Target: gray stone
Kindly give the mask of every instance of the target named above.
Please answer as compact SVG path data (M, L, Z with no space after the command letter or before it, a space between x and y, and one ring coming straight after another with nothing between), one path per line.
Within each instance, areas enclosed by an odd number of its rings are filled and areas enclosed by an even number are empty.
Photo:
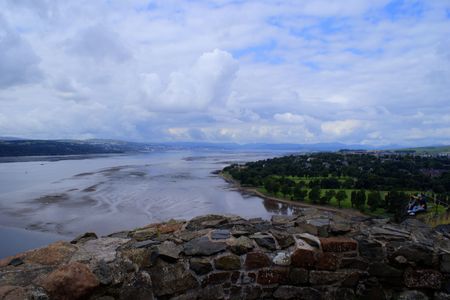
M274 239L271 235L262 233L257 233L249 237L254 240L260 246L269 250L276 250L276 244Z
M295 243L294 239L291 234L289 234L284 231L277 230L271 229L270 232L275 238L277 241L279 246L283 249L287 248L291 246Z
M182 250L182 246L176 245L174 242L170 241L166 241L159 245L154 248L157 252L160 257L169 261L176 261L179 257L179 255Z
M187 230L195 231L196 230L208 228L214 228L222 224L228 223L228 217L221 215L215 215L212 214L203 216L196 217L194 218L189 221L186 227Z
M226 248L226 243L222 242L215 242L211 241L208 237L199 237L201 238L196 238L184 244L184 248L183 250L186 255L190 255L199 256L204 255L208 256L216 253L224 251Z
M215 259L214 261L214 265L217 270L236 270L240 269L241 266L240 261L240 257L236 255L232 254L226 254Z
M146 241L141 241L133 243L132 246L134 248L147 248L156 245L160 244L160 242L159 241L149 240L144 240Z
M271 217L271 221L273 225L285 225L292 222L296 219L296 216L292 215L291 216L287 215L274 215Z
M150 268L150 273L151 279L153 286L154 294L158 297L166 295L171 295L176 293L180 293L192 289L197 288L199 284L193 275L180 263L175 264L171 264L167 263L162 260L158 259L156 265Z
M311 219L307 220L307 224L314 226L317 230L317 234L321 237L328 237L329 228L330 224L330 219L326 218L314 218L316 219Z
M212 265L208 259L204 258L202 258L194 257L190 259L190 269L194 271L197 275L204 275L212 271Z
M434 295L434 299L437 300L450 300L450 294L441 292L436 292Z
M277 299L289 299L310 300L317 300L322 299L321 293L317 290L313 288L308 287L286 286L281 286L277 288L273 294L273 297Z
M275 265L284 266L289 266L291 263L290 255L284 252L280 252L273 258L273 262Z
M103 261L107 263L112 261L116 258L117 250L119 247L127 243L129 239L114 238L106 237L96 239L94 240L90 240L79 246L79 251L75 252L71 259L71 262L84 262L88 263L91 262L95 264L99 261Z
M428 300L429 298L423 293L419 291L413 290L407 290L409 291L405 291L398 295L398 300Z
M98 238L96 234L93 232L87 232L78 236L69 243L74 244L76 244L85 242L89 240L97 239Z
M446 253L446 254L441 255L441 261L440 268L441 272L448 273L450 273L450 254Z
M253 242L250 238L243 236L238 237L240 238L229 240L227 243L229 247L232 252L237 254L240 255L244 254L248 252L252 249L254 248Z
M220 229L216 230L213 230L211 233L211 239L214 240L218 240L227 239L229 238L231 234L230 235L230 230L224 229Z
M289 276L289 280L290 284L298 286L307 284L308 282L308 274L309 276L308 270L307 270L303 268L298 268L292 267L290 270Z

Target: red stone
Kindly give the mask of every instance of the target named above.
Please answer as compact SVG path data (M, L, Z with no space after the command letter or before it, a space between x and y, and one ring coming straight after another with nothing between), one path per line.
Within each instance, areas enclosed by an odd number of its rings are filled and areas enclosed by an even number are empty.
M325 270L332 271L337 270L337 269L339 265L339 257L336 255L332 253L326 252L322 253L318 253L316 266L317 270Z
M404 277L404 281L406 286L410 288L423 288L436 289L440 289L443 279L443 275L439 272L435 270L430 269L420 270L414 270L410 269L405 272Z
M245 266L247 270L261 268L268 267L271 265L271 261L267 255L261 252L248 252L246 256L245 262Z
M329 238L320 238L322 249L325 252L342 252L355 251L357 248L357 242L354 240L349 238L337 237L331 237Z
M277 269L279 268L273 268L269 269L263 269L258 271L257 279L257 283L262 285L281 284L285 283L288 281L289 273L289 269L287 268Z
M291 264L296 267L305 268L311 268L315 266L316 262L315 252L313 250L301 249L296 249L291 256Z
M52 299L59 299L63 300L78 299L86 295L99 285L99 282L97 278L89 269L85 264L75 262L60 267L51 273L45 278L43 280L41 284L44 288L52 297Z

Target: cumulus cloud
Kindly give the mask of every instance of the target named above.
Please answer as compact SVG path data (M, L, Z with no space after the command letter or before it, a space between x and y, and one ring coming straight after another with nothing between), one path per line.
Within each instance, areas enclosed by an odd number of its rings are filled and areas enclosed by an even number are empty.
M444 143L450 140L448 116L450 109L450 25L448 1L392 1L388 0L314 1L175 1L45 1L0 1L0 135L47 138L94 137L157 141L184 140L254 142L311 142L334 141L373 144L427 144Z
M41 77L41 73L39 69L39 60L30 44L25 40L11 28L0 14L0 88L5 88L9 87L33 82L37 80Z

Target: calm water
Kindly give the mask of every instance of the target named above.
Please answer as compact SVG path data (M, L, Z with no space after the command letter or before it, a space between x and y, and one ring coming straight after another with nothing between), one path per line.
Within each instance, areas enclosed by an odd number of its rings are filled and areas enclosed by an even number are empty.
M259 217L268 218L274 214L289 214L293 212L291 207L252 196L242 195L221 178L211 173L233 162L240 162L272 157L278 154L260 153L201 152L178 151L131 155L98 157L72 160L12 162L0 163L0 226L4 226L0 233L0 238L14 244L11 232L4 228L20 228L28 230L21 240L32 240L29 235L30 231L52 233L51 237L35 234L36 239L44 244L56 238L54 234L59 234L67 239L87 231L92 231L102 235L126 229L130 229L150 223L172 219L188 219L198 215L213 213L237 214L246 217ZM5 247L1 242L0 247L0 257L5 255ZM22 246L16 245L22 250L28 246ZM16 236L22 236L17 231Z

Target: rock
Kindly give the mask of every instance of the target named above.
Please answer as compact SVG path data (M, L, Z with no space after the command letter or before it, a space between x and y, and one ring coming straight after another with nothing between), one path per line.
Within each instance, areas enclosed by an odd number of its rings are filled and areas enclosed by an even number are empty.
M287 248L291 246L295 243L295 241L291 234L289 234L284 231L277 230L271 229L270 232L272 235L277 241L281 249L283 249Z
M236 270L240 269L241 266L240 261L240 257L236 255L232 254L226 254L215 259L214 261L214 265L216 269L221 270Z
M83 243L89 240L96 239L98 238L96 234L93 232L87 232L78 236L69 243L74 244Z
M133 248L147 248L156 245L160 244L160 242L159 241L149 240L144 240L146 241L134 242L132 245Z
M361 256L370 260L379 258L384 257L384 254L382 246L379 242L368 240L365 238L358 240L359 251Z
M212 265L209 260L205 258L200 258L194 257L190 259L190 269L194 271L197 275L204 275L212 271Z
M274 298L279 299L288 299L309 300L317 300L322 299L321 293L317 290L309 287L284 286L283 286L281 286L277 288L273 294Z
M307 220L307 224L314 226L317 230L317 235L321 237L328 237L329 228L330 224L330 220L327 218L317 218L315 219L311 219Z
M289 273L289 269L287 268L272 268L268 269L262 269L258 271L257 276L257 283L262 285L283 284L287 282L288 281Z
M199 299L223 299L225 298L224 289L221 285L209 285L211 286L207 286L200 291L199 294Z
M352 286L356 285L361 275L360 271L338 271L334 272L328 271L310 271L309 280L312 285L328 285L340 283L344 286Z
M231 230L224 229L220 229L218 230L213 230L211 233L211 239L214 240L220 240L227 239L231 236L230 231Z
M184 244L183 251L186 255L192 255L197 256L204 255L208 256L225 250L227 246L225 242L215 242L211 241L208 237L200 237L192 240Z
M332 271L337 270L337 269L339 265L339 258L336 254L327 252L323 253L319 253L316 257L317 262L316 265L316 269L319 270L327 270Z
M441 292L436 292L434 295L434 299L437 300L450 300L450 294Z
M234 253L240 255L244 254L250 251L254 248L253 241L250 239L244 236L240 236L240 237L236 239L234 238L228 241L227 243L229 247L230 250Z
M402 246L392 254L390 255L391 259L395 259L395 257L400 256L404 257L407 261L412 262L417 266L422 267L431 267L433 263L433 259L432 250L420 245L410 244Z
M272 264L268 256L262 252L248 252L246 256L245 262L245 266L247 270L268 267Z
M28 299L26 291L23 287L17 286L12 286L6 285L4 286L0 286L0 299L3 300L19 300Z
M308 283L308 274L309 276L308 270L307 270L303 268L295 268L295 267L290 269L289 278L289 283L293 285L299 286L300 285L304 285Z
M345 222L338 222L332 221L330 225L330 233L334 234L335 235L341 235L347 233L351 231L351 227L349 223Z
M338 237L332 237L328 238L321 238L320 240L323 252L341 252L356 251L358 245L356 241L352 239L348 238Z
M296 267L309 269L314 267L316 263L315 251L307 249L303 249L299 248L301 249L297 249L292 253L291 258L291 264Z
M340 262L340 266L338 266L342 269L356 269L364 271L368 269L369 264L363 260L359 258L343 258Z
M116 258L117 250L119 247L127 243L129 239L114 238L106 237L88 241L83 244L79 245L79 250L72 256L71 261L76 262L90 263L93 265L100 261L103 261L107 263L112 262Z
M8 265L13 266L15 267L23 264L25 262L21 259L23 258L13 258L8 264Z
M399 285L403 276L403 271L402 271L391 266L387 264L378 262L375 262L370 264L368 270L369 274L376 277L386 281L390 283L390 284Z
M120 289L120 299L153 300L154 298L151 279L150 275L147 272L143 271L138 273L129 281L124 284Z
M35 250L30 252L23 258L24 262L37 264L44 265L51 265L55 266L69 261L74 253L77 251L77 247L66 242L56 242L46 247Z
M296 227L293 227L287 228L286 232L289 234L307 233L317 236L318 234L318 229L314 225L308 224L304 222L296 222Z
M207 228L213 228L218 226L219 225L223 224L228 223L228 219L226 216L220 215L206 215L204 216L196 217L190 220L187 225L185 229L193 231Z
M301 233L303 234L298 234L294 235L295 239L296 239L297 247L301 248L305 248L305 243L314 248L318 250L321 248L321 244L320 239L315 236L308 233Z
M157 246L156 246L152 249L155 249L158 255L159 256L164 259L170 262L172 262L176 261L179 257L179 255L182 250L182 246L176 245L174 242L170 241L166 241L161 244Z
M405 291L399 294L397 299L400 300L428 300L429 298L423 293L419 291L413 290L407 290L409 291Z
M288 266L291 264L291 260L289 255L287 253L283 252L280 252L276 254L276 255L272 260L275 265L284 266Z
M285 225L289 223L292 223L296 218L296 216L292 215L291 216L285 215L272 215L271 220L272 224L275 225Z
M254 240L258 245L271 251L276 250L276 244L274 239L271 235L262 233L257 233L249 237Z
M172 264L167 263L160 259L158 259L155 266L150 268L150 272L151 280L153 284L154 294L158 297L166 295L171 295L176 293L180 293L188 290L193 289L198 287L198 283L194 276L180 263Z
M448 273L450 273L450 254L448 253L441 255L440 259L441 263L440 264L440 268L441 272Z
M211 273L206 276L205 277L202 282L202 287L204 287L210 285L221 284L230 281L231 276L231 272L214 272L216 273Z
M371 229L371 233L376 239L380 240L395 241L393 240L400 241L404 241L410 238L410 236L409 232L398 229L393 228L395 227L384 225L386 226L382 228L380 227L372 227Z
M186 242L191 240L195 238L201 237L206 235L211 231L207 229L202 229L204 230L192 231L185 230L183 231L175 232L174 235L177 238L181 239L181 240Z
M152 252L145 248L136 248L138 249L130 248L132 249L127 249L122 251L121 254L122 257L128 259L133 263L137 265L140 268L150 267L152 264L152 260L151 256Z
M138 241L143 241L151 239L156 238L158 234L158 229L155 227L149 227L151 228L146 228L138 229L129 233L128 236L129 237L134 239Z
M72 263L59 267L40 282L40 285L55 299L67 300L72 299L78 299L89 294L93 289L97 287L100 283L94 274L89 269L86 265L76 262L72 262Z
M405 272L404 277L404 281L406 286L410 288L419 288L440 289L442 282L443 278L442 274L437 271L430 269L418 270L414 270L410 269Z

